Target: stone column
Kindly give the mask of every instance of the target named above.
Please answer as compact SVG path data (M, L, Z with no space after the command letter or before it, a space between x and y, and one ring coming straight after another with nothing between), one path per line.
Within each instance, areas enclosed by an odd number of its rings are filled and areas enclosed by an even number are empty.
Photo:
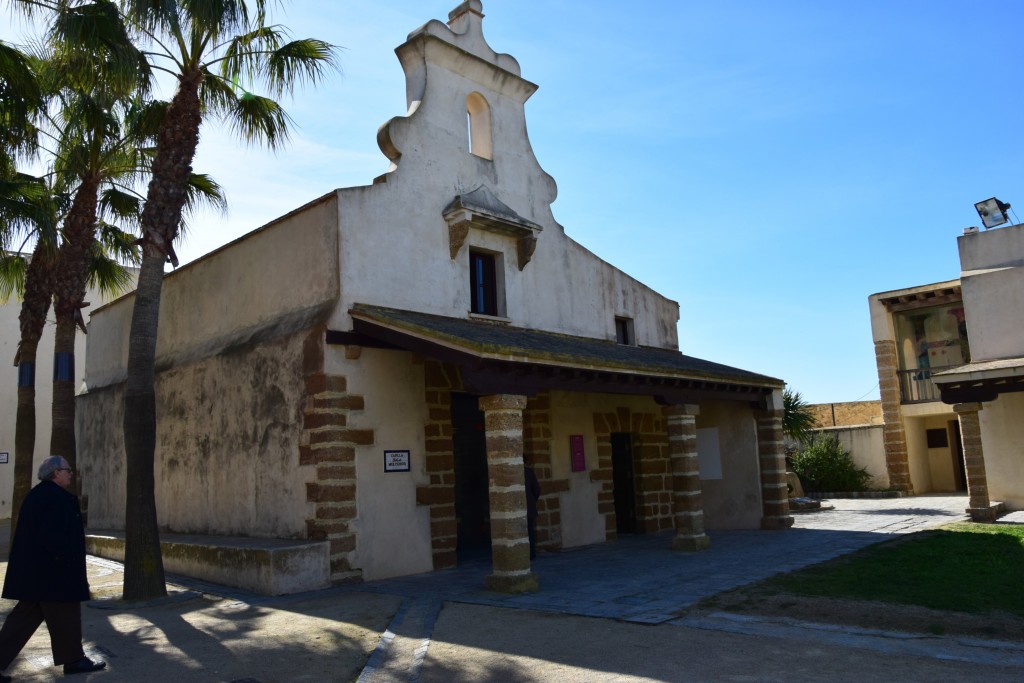
M790 513L783 430L783 411L780 391L778 399L772 409L755 411L757 430L758 452L761 486L763 515L760 528L767 530L778 530L792 527L794 520Z
M696 439L695 419L699 412L699 406L691 404L662 407L662 411L666 421L669 453L671 462L673 513L676 534L671 545L674 550L698 551L710 547L710 540L705 533Z
M509 593L533 592L539 589L538 577L531 571L523 458L523 413L527 400L526 396L503 394L479 398L479 406L485 415L493 573L485 579L487 587L492 590Z
M875 342L876 363L879 379L880 395L883 414L883 434L885 454L890 487L910 495L914 495L913 487L910 475L909 459L901 407L902 399L898 371L897 349L894 340L881 340Z
M995 522L1000 505L992 505L989 497L980 426L979 411L983 408L981 403L954 404L953 409L958 416L964 457L969 497L969 507L967 511L975 522Z

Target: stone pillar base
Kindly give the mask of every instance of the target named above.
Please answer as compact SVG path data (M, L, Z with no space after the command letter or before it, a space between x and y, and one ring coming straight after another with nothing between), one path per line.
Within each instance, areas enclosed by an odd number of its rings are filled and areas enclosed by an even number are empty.
M535 592L539 590L539 580L537 575L531 571L526 574L520 575L497 575L493 574L485 577L485 585L489 590L502 593L514 594Z
M761 530L782 530L790 528L794 525L794 518L790 515L786 515L784 516L777 516L763 517L761 521Z
M693 552L705 550L710 547L710 540L704 533L696 536L688 536L678 535L673 538L672 545L672 550Z
M1002 502L996 502L986 507L972 507L965 510L974 522L986 523L990 523L994 522L1005 513L1005 504Z

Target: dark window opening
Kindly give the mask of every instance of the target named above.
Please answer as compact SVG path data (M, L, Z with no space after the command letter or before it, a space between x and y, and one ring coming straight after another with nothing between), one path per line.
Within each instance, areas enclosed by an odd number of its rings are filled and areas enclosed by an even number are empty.
M611 433L613 481L613 498L616 517L616 528L617 534L631 534L637 532L636 496L635 483L634 460L631 435L627 433Z
M629 345L633 345L635 340L634 338L633 323L632 319L620 317L615 317L616 338L617 344Z
M928 448L944 448L948 447L948 439L946 429L927 429L926 434L927 444Z
M497 293L496 260L493 254L475 251L470 251L471 313L494 316L498 316Z

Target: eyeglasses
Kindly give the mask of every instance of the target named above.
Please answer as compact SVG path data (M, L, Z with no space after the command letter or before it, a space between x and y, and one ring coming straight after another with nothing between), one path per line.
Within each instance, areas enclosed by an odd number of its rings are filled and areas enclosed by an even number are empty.
M63 472L73 473L73 472L72 468L67 467L69 468L58 468L54 471L65 471Z

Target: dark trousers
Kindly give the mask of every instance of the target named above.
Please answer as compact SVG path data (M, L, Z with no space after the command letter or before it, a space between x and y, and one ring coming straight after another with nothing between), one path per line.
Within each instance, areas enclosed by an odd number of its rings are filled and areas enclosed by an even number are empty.
M45 621L50 637L54 665L73 663L84 657L82 645L81 602L37 602L21 600L17 603L6 619L0 632L0 670L5 670L20 652L39 626Z
M528 535L530 551L530 560L535 559L537 554L536 518L528 518Z

